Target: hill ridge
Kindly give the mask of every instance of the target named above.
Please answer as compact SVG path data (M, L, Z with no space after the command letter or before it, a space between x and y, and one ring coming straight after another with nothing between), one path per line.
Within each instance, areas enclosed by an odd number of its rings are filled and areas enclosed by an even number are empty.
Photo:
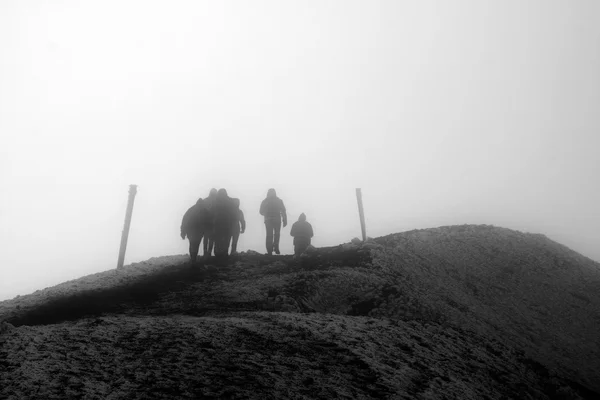
M320 249L312 255L294 261L291 256L266 256L253 252L244 253L226 268L218 268L208 264L200 268L186 266L186 256L166 256L127 266L123 271L110 271L81 278L48 289L0 303L0 317L17 326L14 330L33 329L35 325L60 326L110 318L175 318L222 318L239 314L246 321L257 321L269 314L279 322L286 314L311 327L312 319L336 315L335 324L354 324L355 319L370 318L379 321L415 321L420 328L432 323L440 329L452 329L471 343L477 338L484 338L488 351L504 353L497 347L517 349L510 360L517 359L538 371L534 386L546 379L570 379L570 391L586 398L585 386L600 391L594 376L600 365L600 345L596 333L600 327L600 276L597 263L543 236L486 225L463 225L416 230L383 236L360 245L350 243ZM584 357L588 362L584 366L578 361ZM45 295L51 295L47 302L43 301Z

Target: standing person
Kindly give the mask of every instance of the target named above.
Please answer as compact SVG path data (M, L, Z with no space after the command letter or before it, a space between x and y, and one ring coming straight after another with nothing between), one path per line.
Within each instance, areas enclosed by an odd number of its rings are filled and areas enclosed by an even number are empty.
M214 246L215 256L221 259L226 259L228 255L228 250L232 235L232 227L236 216L234 210L232 199L227 195L227 191L223 188L218 190L212 213L213 215L214 237Z
M209 231L205 232L204 240L203 245L204 253L204 257L210 257L213 251L214 241L214 233L211 228ZM208 196L205 200L205 205L208 212L212 216L214 204L216 200L217 192L217 188L212 188L210 191Z
M287 216L285 207L283 201L279 198L276 195L275 189L272 188L267 191L267 197L262 201L259 213L264 216L264 220L266 228L266 248L269 255L271 255L274 250L276 254L280 254L279 245L281 225L283 220L283 227L286 227L287 223Z
M306 216L303 212L299 217L298 221L293 224L291 228L290 235L294 238L293 242L294 246L294 252L295 256L299 256L310 246L313 235L313 229L311 224L306 221Z
M192 263L196 262L199 250L200 244L206 231L210 230L211 226L210 216L205 206L205 202L200 197L195 205L189 208L184 215L181 224L181 238L185 239L187 235L189 242L189 247L190 259Z
M246 224L242 210L240 208L240 201L237 197L232 199L233 205L235 218L234 219L232 230L231 255L235 255L237 252L237 246L239 235L244 233L246 228Z

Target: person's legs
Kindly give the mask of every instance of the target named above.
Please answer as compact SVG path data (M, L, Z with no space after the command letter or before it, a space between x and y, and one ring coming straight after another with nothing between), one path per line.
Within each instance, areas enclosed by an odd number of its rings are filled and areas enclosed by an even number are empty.
M240 234L240 232L234 230L232 237L231 246L231 253L229 253L233 255L237 252L237 245Z
M280 238L281 224L281 220L277 221L274 221L273 230L274 230L273 247L274 250L276 254L280 254L279 245Z
M310 238L298 237L294 239L294 251L295 255L299 255L303 253L308 247L310 244Z
M227 232L224 237L224 255L227 257L229 254L229 247L231 243L232 237L232 236L231 232Z
M215 244L215 236L214 232L210 234L208 238L208 256L211 256L213 252L213 248Z
M208 249L209 235L210 234L206 233L203 238L203 253L204 257L207 257L208 255Z
M214 239L215 247L215 256L217 265L225 266L227 263L229 246L231 239L231 232L228 230L221 231L215 231Z
M199 238L201 239L195 238L189 238L189 250L191 262L194 263L196 262L202 237Z
M206 233L203 237L202 243L203 253L203 257L208 257L208 233Z
M205 239L204 240L204 256L206 257L210 257L213 253L214 242L215 230L213 226L212 228L206 229L205 228L204 235Z
M215 256L228 256L229 247L231 240L232 235L231 234L231 229L228 227L220 227L217 229L215 229L214 240L215 252Z
M268 219L266 221L265 219L266 235L266 249L269 254L272 254L273 250L273 243L274 225L272 220Z
M223 235L221 232L215 232L214 237L213 235L214 247L214 254L217 258L218 257L223 254L223 248L224 244Z

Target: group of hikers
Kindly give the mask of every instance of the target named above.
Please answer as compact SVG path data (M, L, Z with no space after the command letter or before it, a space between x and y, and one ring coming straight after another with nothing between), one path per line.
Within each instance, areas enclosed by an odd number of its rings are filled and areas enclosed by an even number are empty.
M188 238L191 262L195 263L197 259L201 242L203 243L203 254L205 258L209 257L213 254L221 260L227 259L228 256L237 254L238 237L246 231L246 224L244 214L240 208L240 199L229 197L225 188L218 189L213 188L205 199L199 198L195 205L189 208L184 215L181 224L181 239ZM266 198L261 202L259 213L263 216L266 229L266 249L268 255L280 254L279 246L281 227L287 227L287 213L283 202L276 194L275 189L268 189ZM294 254L297 256L303 253L310 246L313 235L313 230L311 224L307 222L305 214L303 212L299 217L298 221L293 224L290 233L294 240Z

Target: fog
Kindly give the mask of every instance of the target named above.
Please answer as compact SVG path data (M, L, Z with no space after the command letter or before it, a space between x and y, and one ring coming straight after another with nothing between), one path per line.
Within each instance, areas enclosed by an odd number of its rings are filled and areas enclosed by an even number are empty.
M354 188L362 188L368 237L452 224L491 224L545 235L593 259L600 260L600 190L598 182L600 137L600 4L596 1L347 1L235 1L213 2L181 1L23 2L12 0L0 2L0 301L88 274L115 268L130 184L138 184L125 263L138 262L152 257L186 253L188 244L178 236L183 213L212 188L226 188L230 196L240 198L248 229L240 238L239 249L264 252L265 229L258 208L268 189L275 188L287 207L290 225L282 230L281 249L285 255L293 252L289 228L303 211L315 229L314 246L333 246L361 235Z

